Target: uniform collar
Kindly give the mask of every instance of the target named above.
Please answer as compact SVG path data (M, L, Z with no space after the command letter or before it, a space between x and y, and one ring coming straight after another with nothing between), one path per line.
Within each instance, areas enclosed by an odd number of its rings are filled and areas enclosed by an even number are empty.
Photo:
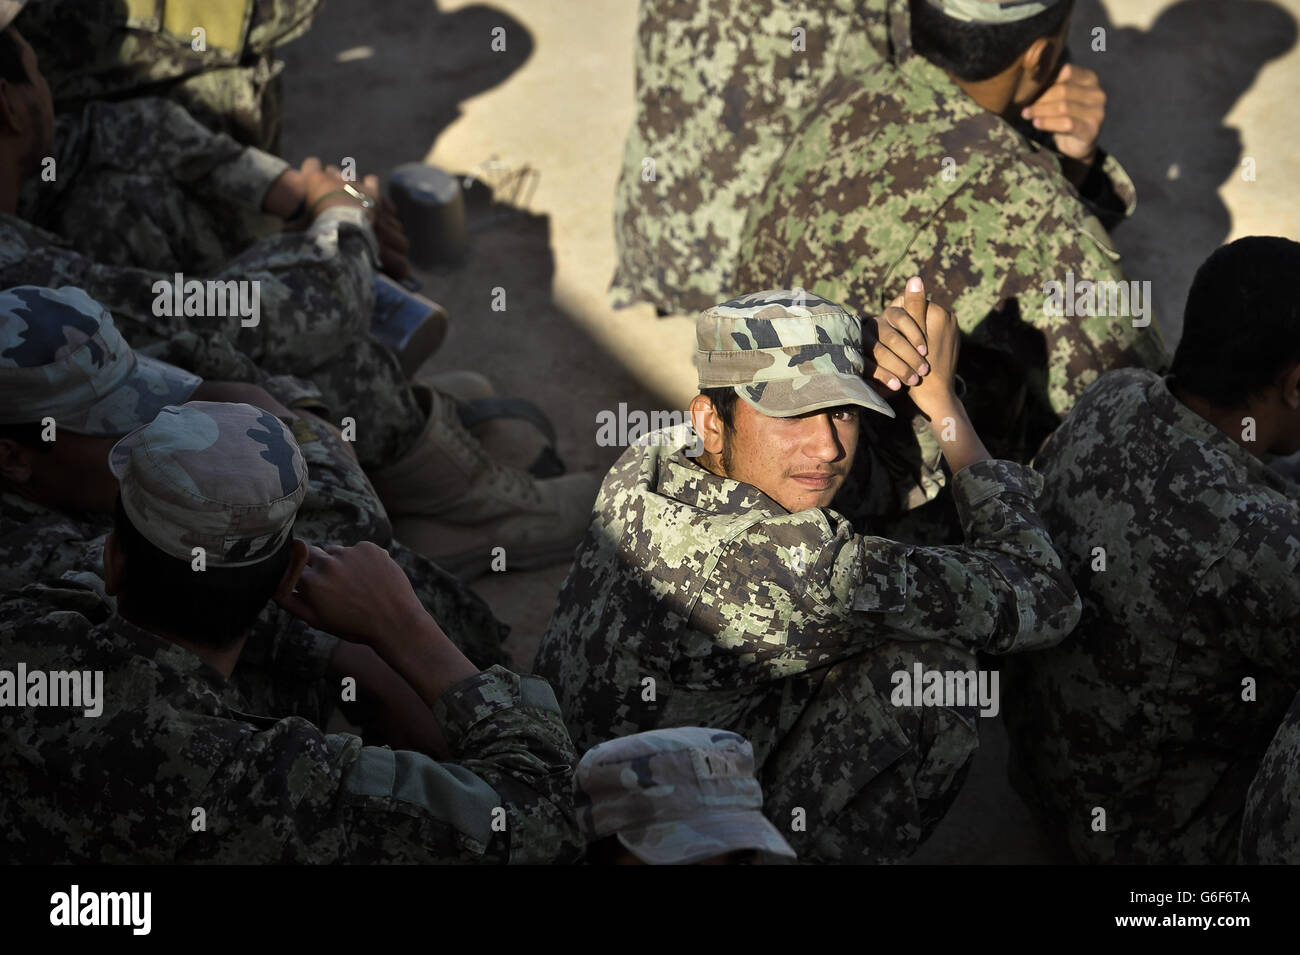
M1153 412L1170 426L1200 444L1221 454L1237 466L1243 479L1251 483L1262 483L1282 493L1300 496L1300 487L1292 482L1235 442L1212 424L1179 401L1170 390L1171 376L1161 377L1151 372L1151 381L1146 390L1146 398Z

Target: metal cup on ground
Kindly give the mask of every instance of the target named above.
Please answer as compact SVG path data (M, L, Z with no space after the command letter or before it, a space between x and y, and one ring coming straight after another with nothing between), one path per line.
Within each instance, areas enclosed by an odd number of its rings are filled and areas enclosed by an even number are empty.
M396 208L396 213L410 243L409 259L415 266L428 269L441 264L454 264L463 260L468 250L468 236L463 195L459 179L442 169L416 162L403 164L394 169L389 180L389 194Z

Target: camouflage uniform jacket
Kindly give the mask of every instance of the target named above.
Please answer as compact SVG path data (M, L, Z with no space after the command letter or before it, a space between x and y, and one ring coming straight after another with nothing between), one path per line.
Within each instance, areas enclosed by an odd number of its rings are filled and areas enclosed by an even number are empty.
M376 862L569 862L577 853L570 771L575 755L549 687L497 667L452 686L432 709L458 762L442 764L423 754L364 746L356 736L323 733L302 718L270 719L245 713L222 676L189 651L155 637L116 616L97 621L67 609L54 613L20 595L0 604L0 642L6 669L103 671L102 714L87 718L82 710L30 705L0 715L0 772L8 782L0 799L0 814L11 857L40 862L218 862L231 863Z
M1240 843L1240 862L1248 864L1300 864L1300 694L1298 694L1271 742L1249 791L1244 812Z
M1108 155L1083 189L1098 201L1089 205L1062 174L1057 155L1022 134L1016 127L977 104L940 69L913 54L898 68L884 67L832 84L794 137L745 224L740 287L801 287L860 311L877 315L901 290L910 275L922 275L932 298L952 311L971 340L1022 355L1038 377L1035 390L1060 415L1102 371L1129 365L1161 366L1167 358L1157 325L1135 328L1126 317L1047 315L1044 284L1073 272L1077 279L1124 281L1118 254L1097 214L1119 219L1135 207L1135 188L1116 160ZM1028 361L1033 339L1047 344L1046 361Z
M155 283L175 281L174 273L99 260L81 253L72 242L16 216L0 214L0 283L5 285L79 286L109 309L130 344L209 379L262 381L255 365L270 373L312 378L311 370L344 352L368 331L373 305L373 268L378 246L362 209L338 206L324 211L307 231L268 236L208 275L185 274L183 279L260 281L260 321L244 328L238 316L163 315ZM220 195L243 207L260 206L266 187L284 166L281 160L239 146L226 137L209 132L173 104L154 99L122 104L93 104L82 115L77 132L59 140L67 155L56 156L57 180L29 182L25 209L53 222L76 211L62 208L62 196L76 196L76 176L104 168L132 171L144 181L179 182L193 195ZM189 220L171 221L162 214L136 226L151 232L122 245L147 246L156 237L158 244L193 241ZM103 238L103 221L97 220L79 231L96 233Z
M1025 467L1001 460L975 463L955 476L955 498L971 546L964 548L922 548L855 534L848 521L827 508L790 513L750 485L716 476L685 455L685 442L632 447L617 462L603 483L589 529L562 588L534 668L556 688L570 729L580 749L614 736L662 727L698 725L739 731L753 742L760 764L775 744L773 714L739 725L757 703L777 705L783 679L833 664L883 640L938 640L971 651L1009 652L1056 644L1077 620L1078 599L1032 506L1041 480Z
M1269 740L1300 686L1300 490L1176 399L1159 375L1134 368L1108 373L1088 391L1036 460L1046 484L1041 512L1082 598L1083 613L1075 635L1055 648L1007 662L1004 686L1004 711L1016 758L1016 776L1046 813L1048 825L1082 859L1101 862L1224 863L1234 861L1245 794ZM1095 806L1106 810L1106 831L1093 831Z
M923 277L934 300L952 310L966 335L960 366L969 388L966 403L975 425L995 455L1026 463L1080 393L1103 371L1129 365L1162 368L1168 360L1157 323L1135 328L1132 318L1073 314L1077 300L1049 315L1045 282L1061 281L1063 295L1073 292L1067 273L1079 280L1125 282L1116 251L1099 216L1113 224L1134 209L1136 190L1113 156L1100 161L1079 193L1062 174L1058 156L973 101L941 69L912 54L896 67L887 65L833 82L799 129L750 210L742 243L736 289L800 286L869 316L879 313L915 273ZM926 474L916 482L931 498L944 486L942 475Z
M49 84L57 112L79 111L90 100L166 94L207 125L226 132L249 145L276 151L281 125L281 102L278 80L284 65L273 57L273 50L306 33L317 13L321 0L210 0L200 9L190 0L118 0L112 4L96 0L49 0L28 4L16 23L39 57L41 71ZM196 49L196 26L203 28L202 49Z
M23 183L18 212L23 219L67 239L78 251L103 265L132 265L158 271L215 272L254 241L278 229L277 221L261 212L267 189L290 166L283 159L242 145L227 135L210 131L176 104L154 96L117 103L91 103L78 112L57 116L51 167Z
M833 75L857 73L909 46L906 0L716 0L704 5L685 0L642 0L637 37L635 117L626 141L623 168L614 199L618 264L610 295L616 306L647 300L664 312L698 312L734 294L776 286L767 283L741 289L734 280L745 212L759 196L767 177L804 113Z

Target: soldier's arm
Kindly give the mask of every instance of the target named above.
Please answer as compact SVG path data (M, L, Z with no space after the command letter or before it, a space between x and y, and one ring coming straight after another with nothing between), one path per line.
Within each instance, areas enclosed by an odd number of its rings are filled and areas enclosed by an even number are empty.
M133 267L101 264L53 241L43 243L39 234L9 236L0 266L0 274L7 284L77 285L111 310L125 336L136 347L165 342L165 359L211 379L258 380L255 364L274 374L302 374L344 350L367 332L373 305L375 238L363 209L350 205L325 209L305 232L273 236L256 243L213 276L185 276L186 280L245 283L235 288L251 305L256 281L257 316L207 315L205 284L204 317L184 314L185 292L180 293L181 314L177 314L173 275ZM218 290L228 303L228 290Z
M940 640L973 650L1004 652L1054 645L1072 631L1080 612L1079 598L1033 505L1041 487L1041 477L1026 467L1008 461L988 460L973 463L953 477L953 495L968 543L959 547L921 547L881 538L855 534L850 523L832 512L813 509L758 522L722 548L691 622L694 628L713 633L721 648L774 678L832 663L884 639Z
M1043 330L1047 341L1047 391L1053 410L1064 416L1087 387L1104 372L1123 367L1143 367L1163 372L1170 358L1153 306L1150 281L1130 281L1121 269L1119 252L1094 216L1084 215L1072 198L1057 199L1033 231L1036 289L1020 298L1020 308L1025 321Z
M78 114L61 117L56 128L57 183L72 183L85 170L112 169L143 177L166 177L184 185L196 194L253 210L261 210L268 190L290 167L283 159L241 144L226 134L212 131L175 103L155 96L116 102L91 102ZM36 201L47 202L57 190L57 186L45 193L49 182L30 193Z
M581 847L573 812L571 767L576 758L550 688L539 678L521 677L496 667L451 686L428 712L429 719L438 721L451 749L453 761L441 762L421 753L363 745L358 737L342 734L325 735L300 720L287 720L247 737L213 775L199 801L206 809L207 832L192 835L183 853L185 858L271 856L259 861L382 863L541 863L574 861Z

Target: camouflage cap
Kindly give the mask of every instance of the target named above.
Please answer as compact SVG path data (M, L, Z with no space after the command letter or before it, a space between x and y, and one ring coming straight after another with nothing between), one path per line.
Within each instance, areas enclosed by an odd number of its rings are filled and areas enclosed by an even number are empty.
M894 418L894 412L863 378L862 331L859 319L836 304L801 290L770 290L742 296L703 311L697 320L697 367L700 389L729 386L755 409L770 417L788 417L834 406L855 404Z
M579 824L589 842L616 834L624 847L648 864L690 864L712 856L743 850L756 850L794 859L795 852L761 812L763 794L754 773L753 747L742 736L728 731L697 727L684 727L643 732L611 740L591 748L579 761L574 776Z
M121 439L110 452L109 467L119 480L123 508L137 530L164 553L190 562L195 546L204 548L207 565L234 567L250 565L271 556L287 538L307 489L307 467L291 432L274 414L246 404L197 401L163 408L153 422Z
M1027 19L1065 2L1065 0L928 0L929 5L939 10L947 16L958 21L992 24L1016 22Z
M108 311L80 288L51 289L33 286L20 286L0 292L0 424L36 423L49 416L63 429L84 435L121 436L151 421L162 407L186 401L203 379L168 364L135 353L118 332Z
M23 9L28 0L0 0L0 32L8 27Z

